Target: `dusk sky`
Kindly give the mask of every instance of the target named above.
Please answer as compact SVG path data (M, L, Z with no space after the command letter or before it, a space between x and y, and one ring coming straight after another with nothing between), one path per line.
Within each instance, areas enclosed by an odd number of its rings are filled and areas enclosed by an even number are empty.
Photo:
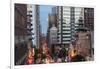
M53 6L43 5L41 5L40 8L40 21L42 32L42 33L46 35L47 33L48 21L48 14L51 13L51 10Z

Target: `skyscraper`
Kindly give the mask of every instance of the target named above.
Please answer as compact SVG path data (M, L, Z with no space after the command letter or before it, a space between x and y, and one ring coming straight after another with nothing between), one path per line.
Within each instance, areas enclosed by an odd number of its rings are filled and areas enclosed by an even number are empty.
M30 36L33 38L32 42L33 40L33 44L37 47L35 48L39 48L40 47L41 39L41 32L40 19L40 10L38 9L40 9L38 5L30 5L29 3L28 8L29 11L27 12L30 13L32 17L30 19L32 24L31 28L32 28L34 29L30 32L34 34L34 35Z
M53 53L53 50L56 43L57 45L57 21L56 14L54 13L49 13L48 16L48 24L47 37L48 46L50 49L50 53Z
M61 6L56 7L58 8L54 8L57 9L57 15L58 13L57 18L57 22L58 36L58 44L65 45L63 46L68 46L69 44L75 40L75 36L74 38L75 34L75 31L78 25L78 20L81 13L82 8L80 7L73 7Z
M33 38L32 35L34 34L33 31L33 21L32 23L33 19L33 9L32 5L29 5L28 3L27 8L27 29L28 41L29 45L28 43L28 49L32 49L31 48L33 45L33 41L32 43Z
M34 12L35 20L35 33L36 43L36 47L39 48L41 43L41 32L40 19L40 10L38 9L40 9L38 5L35 5L34 9L35 13Z

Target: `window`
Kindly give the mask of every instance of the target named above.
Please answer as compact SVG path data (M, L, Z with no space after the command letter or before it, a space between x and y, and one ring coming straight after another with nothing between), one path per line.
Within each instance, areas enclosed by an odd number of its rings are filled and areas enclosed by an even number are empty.
M70 38L63 38L63 41L67 40L65 41L70 40L72 39Z
M64 33L67 34L71 33L71 31L64 30L63 33L64 35Z

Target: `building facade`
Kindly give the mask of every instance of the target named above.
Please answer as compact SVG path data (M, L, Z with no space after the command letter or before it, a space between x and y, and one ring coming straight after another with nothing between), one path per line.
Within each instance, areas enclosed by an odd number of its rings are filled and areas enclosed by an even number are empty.
M35 26L34 24L35 28L35 33L36 43L36 47L39 48L41 44L41 31L40 18L40 12L39 8L40 10L39 5L35 5L34 10L35 13L34 14L35 18L34 16L35 21L34 19L35 23Z
M90 31L94 31L94 8L84 8L84 19L85 27L89 29Z
M84 8L84 19L85 27L90 31L91 35L91 45L94 50L94 8Z
M91 52L95 51L94 50L94 8L84 8L84 19L85 27L90 31L90 35L91 39L90 37L91 43L91 50L92 48Z
M34 34L35 35L30 36L34 39L32 41L34 45L34 47L35 45L37 49L38 48L40 47L41 39L41 32L40 19L40 12L39 8L40 10L39 5L29 5L31 4L27 5L28 7L28 14L29 12L32 16L30 19L32 24L34 24L30 27L34 29L31 31L33 35Z
M48 23L47 36L47 40L49 48L51 44L50 37L50 30L54 24L55 27L57 27L57 18L55 13L50 13L48 16Z
M79 20L79 24L76 35L77 35L76 39L77 38L76 42L76 46L78 53L85 57L89 56L90 58L91 54L91 34L89 30L88 32L88 30L85 26L83 18L80 16Z
M58 8L54 8L57 9L57 22L58 36L58 44L64 45L65 46L69 46L70 43L74 41L75 41L75 36L74 38L75 34L76 31L75 31L78 25L78 20L82 10L82 8L78 7L73 7L61 6L56 7Z
M15 53L15 65L21 64L21 60L22 62L24 57L25 57L27 50L27 40L28 42L27 37L27 5L23 4L15 4L14 8L15 6L14 11L15 9L15 19L14 17L15 21L15 27L14 25L15 31L14 35L15 37L15 51L14 49Z
M33 28L33 6L28 4L27 7L27 31L28 41L29 39L28 44L28 49L31 49L33 47L33 43L32 40L33 42L33 37L32 36L34 35Z
M54 24L53 24L51 28L50 27L50 32L49 43L50 43L49 48L52 50L50 51L53 55L54 51L54 50L57 44L57 29Z

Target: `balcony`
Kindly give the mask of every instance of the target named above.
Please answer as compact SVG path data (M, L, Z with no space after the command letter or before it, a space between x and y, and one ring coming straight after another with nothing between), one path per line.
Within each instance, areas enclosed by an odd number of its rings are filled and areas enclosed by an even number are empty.
M29 22L26 24L29 26L33 26L33 24Z
M31 36L28 36L28 40L30 40L35 39Z
M28 30L27 35L34 35L34 33L30 31L29 32Z
M32 19L31 18L27 18L27 22L30 23L32 22Z
M27 28L27 30L32 31L34 29L32 28Z
M32 14L28 13L27 15L28 17L32 17Z
M28 13L32 13L32 10L31 10L29 11L28 12Z

